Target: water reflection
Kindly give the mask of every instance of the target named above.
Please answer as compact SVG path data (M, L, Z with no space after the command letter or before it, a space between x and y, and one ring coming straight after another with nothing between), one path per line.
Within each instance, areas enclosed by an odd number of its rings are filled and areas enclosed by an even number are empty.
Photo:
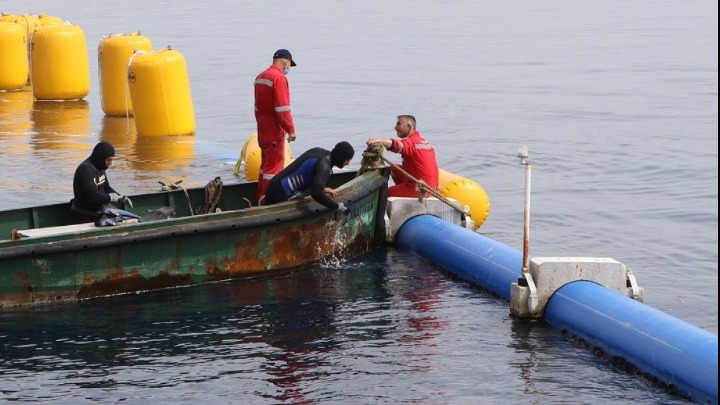
M187 168L190 164L194 155L194 136L146 136L138 135L136 139L130 162L132 168L144 171L163 171Z
M115 117L105 116L102 118L100 136L101 139L109 142L115 146L116 150L125 151L125 155L133 148L137 138L137 133L133 117Z
M4 137L25 135L31 128L30 113L33 103L32 93L26 89L21 91L0 91L0 139L6 138Z
M31 120L33 125L31 143L36 150L63 150L67 159L75 164L86 157L87 151L91 149L92 143L89 137L91 133L90 115L88 102L84 100L73 100L71 101L34 101L31 116Z

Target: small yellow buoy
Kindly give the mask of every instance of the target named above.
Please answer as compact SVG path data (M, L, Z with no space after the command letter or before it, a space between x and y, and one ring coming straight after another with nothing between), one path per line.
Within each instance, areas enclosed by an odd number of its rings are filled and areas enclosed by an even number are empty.
M133 116L133 111L129 93L127 77L128 71L128 63L131 57L136 50L149 52L153 49L150 39L137 33L103 36L98 46L98 63L101 92L101 105L105 114L109 116Z
M257 181L259 177L259 172L262 158L260 149L257 138L258 135L256 131L252 133L243 146L240 156L233 171L233 174L239 174L240 165L244 163L244 168L246 180L251 181ZM284 165L286 166L293 160L292 151L288 142L285 142L285 157Z
M181 53L169 48L148 53L138 52L131 57L127 77L138 136L189 135L195 134L195 120L185 59Z
M79 26L71 24L40 26L32 36L31 56L30 60L31 82L34 97L38 100L72 100L81 99L88 95L90 88L90 73L87 46L84 32Z
M25 87L29 73L29 67L27 49L26 33L23 27L19 23L0 21L0 51L3 61L0 65L0 90L16 90Z
M438 191L442 196L455 199L463 206L468 206L470 215L475 224L475 229L477 229L483 224L489 213L490 204L489 199L485 191L480 185L473 181L454 174L450 172L440 169Z

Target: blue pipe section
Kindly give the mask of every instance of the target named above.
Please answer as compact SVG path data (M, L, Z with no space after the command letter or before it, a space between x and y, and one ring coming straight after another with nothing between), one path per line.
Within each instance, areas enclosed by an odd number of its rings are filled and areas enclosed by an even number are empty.
M599 347L612 356L618 356L664 381L673 384L682 393L700 402L718 403L718 336L655 309L590 281L577 281L565 285L555 292L545 308L545 320L551 325L568 330L595 346Z
M509 301L511 294L511 284L516 282L522 274L522 254L516 250L482 235L431 215L420 215L407 220L398 231L395 237L395 243L408 248L466 280L490 291Z
M718 404L718 336L655 309L590 281L576 281L563 286L555 292L546 305L545 316L547 322L582 338L593 346L601 348L611 355L621 357L641 370L666 383L674 385L680 392L695 400ZM495 293L509 301L511 286L522 274L522 253L482 235L430 215L420 215L407 220L395 235L395 244L409 249L463 279Z

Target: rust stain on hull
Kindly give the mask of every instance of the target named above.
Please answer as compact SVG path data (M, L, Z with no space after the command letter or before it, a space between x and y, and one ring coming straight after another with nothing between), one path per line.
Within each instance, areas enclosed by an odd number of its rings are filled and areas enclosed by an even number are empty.
M171 275L166 271L160 272L157 276L147 279L135 269L129 272L115 272L103 280L87 283L79 289L76 295L76 299L83 299L142 291L153 290L194 284L191 275Z

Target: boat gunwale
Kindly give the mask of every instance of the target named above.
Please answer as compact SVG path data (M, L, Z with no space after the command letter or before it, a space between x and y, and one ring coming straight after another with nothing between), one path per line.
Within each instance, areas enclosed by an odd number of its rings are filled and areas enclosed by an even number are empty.
M284 202L270 206L253 207L213 213L111 227L100 227L82 232L24 238L17 240L0 241L0 260L77 250L101 248L110 246L135 243L167 237L174 237L191 234L201 234L234 229L239 230L292 221L306 217L311 214L328 215L331 211L308 196L300 200ZM358 176L338 187L338 198L348 202L350 209L354 203L378 191L387 182L387 178L381 174L375 173L373 179L364 181Z

